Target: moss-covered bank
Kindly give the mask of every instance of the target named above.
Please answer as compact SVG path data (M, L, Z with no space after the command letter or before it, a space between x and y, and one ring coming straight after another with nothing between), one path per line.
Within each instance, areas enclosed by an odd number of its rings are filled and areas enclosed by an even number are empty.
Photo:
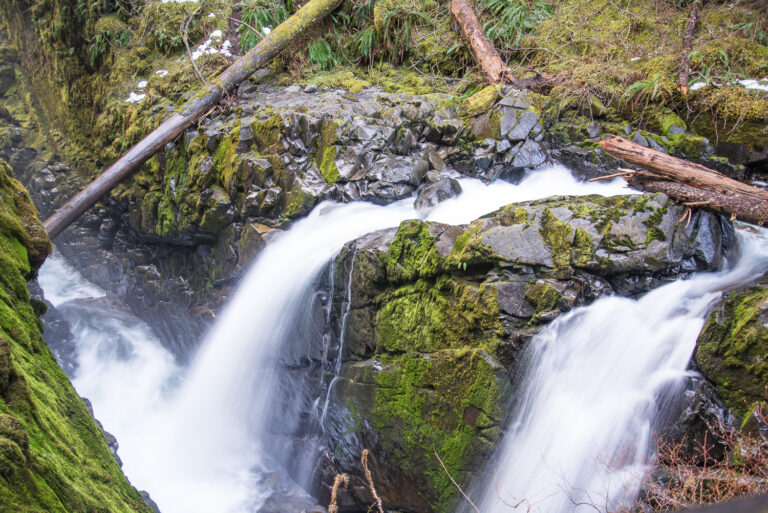
M12 176L8 166L0 161L0 510L24 513L75 512L150 512L137 491L127 482L104 440L103 434L55 360L42 337L39 315L45 307L39 302L31 300L26 283L35 273L51 249L51 244L37 218L37 213L26 191Z
M753 408L754 404L761 401L768 406L768 289L763 278L760 286L739 289L731 292L720 301L710 315L699 337L695 357L698 364L704 374L712 381L730 409L738 415L743 415Z

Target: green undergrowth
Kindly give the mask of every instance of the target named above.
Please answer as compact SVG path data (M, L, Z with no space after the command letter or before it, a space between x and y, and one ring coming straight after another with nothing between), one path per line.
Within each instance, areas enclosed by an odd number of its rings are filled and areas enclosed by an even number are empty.
M128 483L106 444L102 433L42 339L39 315L45 308L42 303L31 300L25 282L33 276L52 247L26 192L11 176L9 167L0 161L0 510L23 513L74 512L150 512L136 490Z
M700 133L714 140L737 139L745 131L741 141L764 143L768 95L733 84L736 79L763 78L768 70L768 48L758 34L742 28L758 15L742 6L707 3L702 7L690 57L691 69L690 82L722 83L722 87L703 87L684 95L676 89L683 37L690 7L660 0L629 2L559 0L552 2L552 16L544 18L515 46L506 50L514 73L523 74L530 69L550 73L555 86L552 92L560 111L574 110L594 118L622 118L644 124L657 106L663 106L674 111Z

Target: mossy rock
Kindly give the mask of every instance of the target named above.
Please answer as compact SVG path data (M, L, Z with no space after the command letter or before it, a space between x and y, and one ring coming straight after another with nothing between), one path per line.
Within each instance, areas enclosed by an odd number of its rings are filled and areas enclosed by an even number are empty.
M34 274L52 247L26 191L10 176L8 166L0 161L0 507L3 511L90 512L150 512L138 492L129 484L106 444L103 433L57 363L41 335L40 323L26 287L26 280Z
M346 367L342 374L350 380L340 385L344 402L354 416L354 422L360 425L370 422L377 435L378 446L373 449L377 467L377 489L386 504L402 507L419 506L422 511L448 511L456 504L458 497L455 487L435 456L436 451L453 478L465 483L472 474L480 469L490 456L501 433L502 406L509 392L505 371L487 354L478 349L458 348L429 354L409 353L396 356L380 355L380 362L374 366L367 362Z
M731 292L718 302L708 319L698 338L695 358L700 368L707 378L714 382L718 391L730 408L740 416L745 414L753 403L766 400L768 391L768 291L763 278L761 286L739 289Z

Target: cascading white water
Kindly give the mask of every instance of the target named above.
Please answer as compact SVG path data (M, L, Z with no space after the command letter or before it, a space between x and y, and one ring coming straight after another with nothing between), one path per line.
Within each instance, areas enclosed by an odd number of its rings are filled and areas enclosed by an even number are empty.
M267 494L258 481L275 466L262 446L269 423L279 419L282 406L273 404L279 368L275 361L292 347L301 315L305 315L313 296L313 283L329 260L349 241L378 229L397 226L403 220L419 217L411 199L386 206L358 203L339 205L328 201L317 206L310 215L274 238L257 259L213 327L177 389L154 397L123 398L133 392L130 384L112 392L90 385L102 379L109 380L111 366L132 365L139 380L148 362L135 360L143 352L135 350L122 355L101 351L102 360L88 357L90 341L79 341L79 370L74 382L87 388L77 390L92 399L97 417L117 436L126 474L138 488L148 489L164 513L231 512L256 509ZM509 203L546 197L555 194L618 194L628 192L622 182L579 183L560 166L534 173L518 185L499 182L487 185L475 180L461 179L463 194L442 203L426 214L428 219L451 224L463 224ZM56 287L55 282L66 278L45 264L41 282L46 293ZM153 387L161 391L174 381L177 370L168 365L164 379L152 378ZM146 399L146 404L122 415L104 415L108 410L142 402Z
M698 275L689 280L670 283L650 292L638 300L616 297L603 298L589 306L577 309L555 320L531 341L522 360L524 375L506 438L493 465L496 476L488 480L479 509L485 513L509 513L515 511L555 513L617 510L633 502L653 456L653 430L658 411L664 407L665 391L680 385L686 376L686 369L709 307L722 290L750 282L768 270L768 231L757 234L743 232L739 234L740 252L737 263L730 270Z

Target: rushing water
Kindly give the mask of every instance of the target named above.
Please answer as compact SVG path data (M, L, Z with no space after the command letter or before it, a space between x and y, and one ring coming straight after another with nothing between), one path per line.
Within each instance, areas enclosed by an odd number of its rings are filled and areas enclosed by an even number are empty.
M768 271L768 232L751 233L739 231L740 255L729 271L700 274L688 280L674 282L654 290L637 300L610 296L556 319L534 338L527 348L521 366L525 373L506 439L500 450L501 457L493 463L496 477L487 480L485 494L479 506L482 513L508 513L512 511L539 511L549 513L616 510L631 504L653 457L653 433L658 414L674 394L669 393L683 382L691 355L711 303L726 289L750 282Z
M142 323L129 314L99 301L71 300L75 298L104 296L53 257L40 272L40 282L48 297L72 324L78 349L78 369L73 381L80 394L91 399L98 419L118 438L125 473L138 488L148 489L164 513L233 512L256 509L270 494L264 482L276 466L265 446L270 423L292 414L284 404L273 404L280 370L277 361L296 348L296 341L307 336L302 330L318 275L346 242L375 230L396 226L405 219L420 217L451 224L466 223L505 204L560 194L615 194L627 192L622 183L579 183L563 167L557 167L535 173L516 186L501 181L488 185L469 179L461 180L464 193L424 213L415 212L412 198L389 205L322 203L289 230L276 236L258 257L218 319L188 369L179 369L169 354Z

